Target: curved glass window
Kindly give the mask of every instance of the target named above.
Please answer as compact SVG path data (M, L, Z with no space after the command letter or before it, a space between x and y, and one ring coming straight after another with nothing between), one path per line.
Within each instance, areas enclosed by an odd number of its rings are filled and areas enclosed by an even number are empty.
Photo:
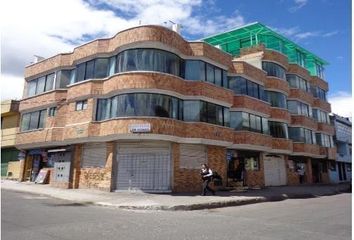
M286 80L286 78L285 69L281 66L280 65L273 62L269 62L263 61L262 64L262 69L267 72L267 75L270 76L274 76L279 78L282 79Z
M228 88L232 90L233 90L235 94L241 94L246 95L257 98L262 100L267 101L266 96L264 92L264 87L245 78L240 76L236 76L232 77L228 77L228 83L229 81Z
M240 112L236 111L238 112L230 112L230 127L236 130L245 130L257 132L267 134L269 134L268 119L252 114L244 112Z
M165 95L160 94L140 93L133 93L129 94L124 94L116 96L106 99L98 99L97 108L97 114L96 118L98 121L111 118L117 117L140 116L151 116L171 118L177 119L181 119L179 108L180 100L177 98Z
M305 91L310 92L310 85L308 81L294 74L288 74L287 73L286 78L288 82L290 87L293 88L301 89Z
M190 80L200 80L205 81L205 62L198 60L186 60L185 63L185 79Z
M229 109L222 106L207 102L203 101L195 100L187 100L183 102L183 121L190 121L194 122L196 121L205 122L218 125L225 126L229 126Z
M313 118L318 122L330 124L329 114L328 113L318 109L314 109L312 110L313 116Z
M316 133L316 138L317 144L321 145L320 146L327 147L331 147L335 146L333 144L333 140L332 136L326 134L320 133Z
M166 51L155 49L130 49L122 52L117 55L116 64L116 72L139 71L155 71L167 73L175 75L180 76L180 71L182 63L182 59L176 55L172 53Z
M289 138L296 142L301 142L311 144L316 144L316 137L315 133L311 130L305 128L297 127L289 127Z
M324 90L317 86L311 86L311 91L314 97L317 98L318 98L324 101L327 101L327 91Z
M288 108L289 112L296 115L301 115L309 117L312 117L312 111L311 107L307 104L298 101L290 100L288 102L287 100Z
M133 93L129 94L124 94L105 99L98 99L97 106L96 120L99 121L112 118L119 117L148 116L163 117L195 122L204 122L224 126L229 126L229 109L219 105L203 101L195 100L182 101L182 100L171 96L159 94L145 93Z
M278 92L272 91L266 91L268 99L268 101L271 105L272 107L285 108L286 110L287 106L287 99L286 95L283 94Z
M271 136L272 136L276 138L284 138L288 139L289 138L288 133L288 125L286 123L271 121L269 121L269 125L270 131Z

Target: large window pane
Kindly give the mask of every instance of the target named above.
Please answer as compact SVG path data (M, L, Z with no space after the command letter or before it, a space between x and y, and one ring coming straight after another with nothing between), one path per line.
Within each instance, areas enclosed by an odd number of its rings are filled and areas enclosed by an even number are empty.
M107 58L98 58L100 59L96 59L95 62L94 77L97 78L104 78L108 76L108 67L109 59Z
M279 122L269 121L270 134L274 137L279 138L288 138L288 129L287 124Z
M203 122L208 122L208 114L207 103L203 101L200 101L200 121Z
M86 63L81 63L83 64L79 64L77 67L76 74L76 82L77 82L81 81L85 79L85 71Z
M41 110L39 114L40 114L39 117L38 129L39 128L44 128L45 126L45 122L47 114L47 111L45 110Z
M242 112L242 118L243 120L242 125L243 129L244 129L248 130L250 127L250 114L248 113Z
M248 95L256 98L259 98L258 93L258 89L257 84L250 81L247 82L248 90Z
M230 127L236 130L242 130L243 128L243 119L242 112L230 112Z
M229 127L230 125L230 113L229 109L224 107L223 110L223 116L224 126Z
M215 104L207 103L207 113L206 111L207 117L207 122L209 123L216 124L217 122L217 106Z
M269 76L273 76L286 80L285 69L281 66L278 64L271 62L267 62L263 61L262 64L262 69L267 72L268 77Z
M28 97L33 96L36 94L37 79L35 80L33 80L27 83L28 84L27 95Z
M281 93L272 91L267 91L268 101L271 105L273 107L285 108L287 107L287 103L286 101L287 99L285 95Z
M215 84L219 86L222 86L222 70L220 68L216 67L215 68Z
M110 58L109 61L109 71L108 69L109 74L108 75L110 76L114 74L115 73L116 61L116 56L114 56Z
M88 61L86 64L85 79L93 79L94 77L94 60L90 60L92 61Z
M45 88L45 76L38 78L37 83L37 85L36 94L40 94L40 93L44 92Z
M24 114L22 116L21 127L21 131L25 131L30 129L30 118L31 114L29 113Z
M290 113L294 114L298 114L300 113L300 109L297 101L287 101L288 109Z
M30 120L30 124L29 129L36 129L38 128L39 116L39 111L35 111L37 112L32 112L31 115Z
M66 88L67 84L68 86L70 82L70 78L71 70L62 70L58 72L57 71L56 84L56 89L61 88Z
M184 121L199 121L200 119L200 101L184 101L184 105L183 112Z
M262 133L265 134L269 134L269 126L268 119L264 118L262 118Z
M188 80L200 80L205 81L205 63L201 61L197 60L186 60L185 63L185 78Z
M49 91L53 89L54 80L55 78L55 74L53 73L46 76L46 78L45 91Z
M223 77L222 75L223 78L223 82L222 80L223 83L223 87L228 88L228 84L227 71L223 70L223 75L222 73Z
M213 66L210 64L206 64L206 80L211 83L215 83L214 72L214 66Z

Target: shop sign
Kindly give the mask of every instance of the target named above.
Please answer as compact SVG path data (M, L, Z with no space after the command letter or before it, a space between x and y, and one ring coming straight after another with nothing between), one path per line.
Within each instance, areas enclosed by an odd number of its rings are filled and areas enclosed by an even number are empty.
M129 132L134 133L146 133L151 132L151 125L150 123L146 123L144 124L131 124L128 126Z

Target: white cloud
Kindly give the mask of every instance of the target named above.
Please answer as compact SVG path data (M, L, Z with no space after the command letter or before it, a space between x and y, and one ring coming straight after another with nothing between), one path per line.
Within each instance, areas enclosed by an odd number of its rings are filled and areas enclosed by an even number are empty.
M351 93L340 91L330 95L328 98L332 108L332 112L341 116L348 117L350 117L351 118L353 113L352 108L353 110L353 101Z
M75 0L33 0L29 1L17 0L2 1L1 8L1 27L2 31L1 48L1 54L2 80L10 76L23 78L24 67L33 60L33 55L39 55L46 58L59 53L72 51L74 47L98 37L110 37L121 30L138 25L140 21L144 24L158 24L162 25L169 20L182 24L182 33L198 39L203 36L223 31L244 24L244 19L237 11L231 16L215 16L203 15L201 9L210 6L208 13L218 11L213 6L213 0L205 3L200 0ZM20 87L14 80L11 84L3 85L2 88L6 87L8 92L19 93L16 89ZM13 95L13 97L21 98L21 95Z
M331 31L333 32L330 32L323 34L323 37L330 37L338 34L340 32L336 31Z
M304 39L311 37L316 37L320 35L320 33L316 31L317 32L304 32L295 34L295 36L294 37L301 40Z
M23 90L24 84L24 78L7 74L2 74L1 79L1 92L0 90L1 98L2 100L15 99L21 99L22 97Z
M293 13L302 8L307 4L308 0L294 0L294 2L295 6L294 6L290 8L289 7L289 12Z

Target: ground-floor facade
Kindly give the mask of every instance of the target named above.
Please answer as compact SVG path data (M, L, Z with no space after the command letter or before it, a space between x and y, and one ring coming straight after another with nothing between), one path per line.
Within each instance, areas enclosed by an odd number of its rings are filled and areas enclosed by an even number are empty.
M223 178L222 185L218 188L230 188L240 186L254 188L271 186L294 185L309 183L329 183L329 178L327 165L331 162L324 159L316 159L308 157L293 156L240 149L231 149L221 146L172 142L168 141L148 140L140 141L132 140L126 141L95 142L69 145L57 147L30 149L26 151L26 157L21 162L21 181L36 181L41 169L49 172L47 182L54 186L64 188L91 188L109 191L131 191L140 190L150 192L199 192L201 188L200 168L202 163L206 163ZM299 174L300 168L304 169L303 174Z

